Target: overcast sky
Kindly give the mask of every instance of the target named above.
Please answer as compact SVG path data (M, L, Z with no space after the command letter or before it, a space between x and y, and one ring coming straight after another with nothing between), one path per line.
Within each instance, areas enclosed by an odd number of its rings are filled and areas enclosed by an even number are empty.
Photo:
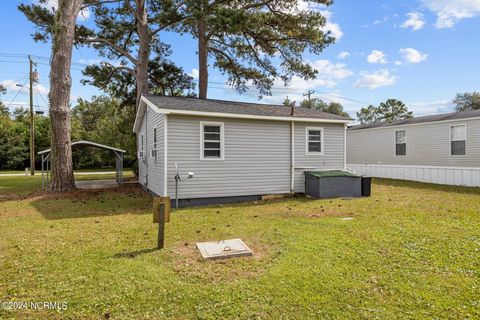
M303 55L319 72L318 78L310 82L295 77L286 89L281 82L276 84L272 96L257 100L258 93L253 90L241 95L224 84L225 78L216 70L210 70L209 98L267 103L280 103L287 97L298 102L303 99L302 94L310 89L317 91L314 95L328 101L337 101L342 103L352 117L363 105L376 104L389 98L401 99L417 115L435 114L454 110L450 102L456 93L480 90L480 0L403 0L381 1L374 0L356 1L336 0L331 7L309 7L310 10L321 10L328 19L328 27L338 40L319 55ZM27 82L28 66L26 59L18 54L31 54L46 58L38 60L38 70L40 74L40 81L35 91L37 109L45 109L48 83L50 44L36 43L30 38L34 28L16 8L19 3L28 3L36 0L10 1L0 2L2 32L0 36L0 82L7 87L9 93L1 98L11 108L28 102L28 92L17 87L15 83L23 84ZM173 54L170 58L195 78L198 74L196 44L190 37L167 33L162 33L161 39L172 46ZM74 50L72 104L78 97L87 98L100 92L93 87L80 84L82 77L81 71L86 63L98 63L99 59L94 50L83 48ZM87 12L81 19L87 24L91 18ZM307 8L307 4L302 4L302 8Z

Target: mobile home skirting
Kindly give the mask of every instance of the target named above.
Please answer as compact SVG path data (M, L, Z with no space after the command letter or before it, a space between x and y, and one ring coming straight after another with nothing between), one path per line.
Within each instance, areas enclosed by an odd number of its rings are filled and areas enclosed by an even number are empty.
M390 165L383 165L347 164L348 168L354 171L358 174L372 177L398 179L450 185L458 185L476 187L480 187L480 168L456 167L422 166Z

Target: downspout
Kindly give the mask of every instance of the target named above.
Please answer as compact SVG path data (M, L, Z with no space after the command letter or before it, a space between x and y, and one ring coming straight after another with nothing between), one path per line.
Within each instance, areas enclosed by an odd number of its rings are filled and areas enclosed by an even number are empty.
M294 194L294 183L295 163L295 159L294 136L294 132L295 128L294 121L290 121L290 153L291 157L290 162L290 194Z

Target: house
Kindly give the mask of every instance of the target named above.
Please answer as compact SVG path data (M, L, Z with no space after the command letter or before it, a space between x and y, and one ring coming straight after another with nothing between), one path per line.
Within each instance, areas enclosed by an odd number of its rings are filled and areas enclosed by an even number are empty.
M137 134L139 165L139 182L152 193L159 196L168 196L175 200L177 166L181 177L190 172L194 174L193 178L178 182L178 197L181 206L259 199L263 195L294 193L304 193L304 170L345 170L345 152L346 124L351 120L340 116L300 107L291 109L287 107L261 104L214 100L201 100L196 98L157 96L142 96L138 109L133 130Z
M455 185L480 186L480 110L469 111L419 117L411 119L351 126L347 131L347 166L358 173L375 177L379 177L412 180L434 183Z

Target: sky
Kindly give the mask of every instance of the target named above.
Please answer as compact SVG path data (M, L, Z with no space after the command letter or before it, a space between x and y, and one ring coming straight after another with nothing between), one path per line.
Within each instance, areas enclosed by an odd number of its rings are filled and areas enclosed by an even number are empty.
M360 108L370 104L375 105L390 98L401 99L416 116L450 112L455 109L451 102L457 93L480 91L480 0L398 0L384 1L374 0L354 1L336 0L330 7L311 6L301 1L299 9L320 10L327 18L326 30L330 30L336 38L336 42L328 47L320 55L304 54L304 59L318 70L317 79L308 81L295 77L286 88L280 81L276 82L271 96L265 96L259 101L257 90L251 89L242 94L227 85L222 85L226 78L217 70L210 67L210 81L215 83L209 86L208 98L238 101L279 104L287 97L298 103L305 98L303 94L310 90L316 91L312 96L328 101L340 102L353 118ZM11 109L28 104L28 90L18 86L28 84L28 64L27 55L34 55L40 79L34 91L36 110L47 111L48 84L50 43L35 43L31 36L35 28L16 7L21 3L31 3L38 0L0 1L0 24L2 31L0 37L0 83L7 88L7 94L0 98ZM92 48L75 48L73 53L71 102L73 107L78 98L88 99L103 93L94 87L81 84L82 70L89 63L100 63L101 59ZM195 39L168 32L159 34L162 41L171 45L173 53L170 58L198 81L198 67ZM87 11L78 19L85 23L90 23L92 18Z

